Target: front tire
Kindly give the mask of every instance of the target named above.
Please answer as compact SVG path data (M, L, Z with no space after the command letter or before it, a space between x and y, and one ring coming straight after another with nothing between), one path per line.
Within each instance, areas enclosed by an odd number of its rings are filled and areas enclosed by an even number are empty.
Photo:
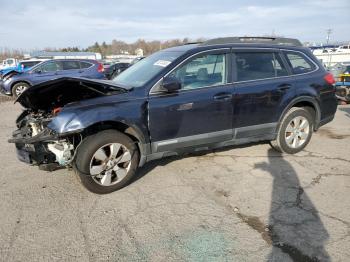
M310 141L313 132L314 124L314 120L312 115L308 109L304 108L292 107L286 114L283 118L280 124L278 131L276 140L270 141L270 145L277 151L286 153L290 154L294 154L299 152L305 148Z
M15 84L12 88L12 95L16 98L18 98L24 91L30 87L27 83L22 82Z
M130 180L134 175L138 166L139 160L139 152L133 140L123 133L113 130L105 130L90 136L84 139L82 143L77 149L77 153L75 161L74 168L84 186L91 192L99 194L106 194L118 190L127 185Z

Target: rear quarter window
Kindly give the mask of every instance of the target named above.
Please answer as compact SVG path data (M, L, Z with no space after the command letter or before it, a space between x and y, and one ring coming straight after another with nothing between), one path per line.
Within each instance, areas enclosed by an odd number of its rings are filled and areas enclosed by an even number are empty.
M88 68L92 66L94 64L87 62L80 62L80 65L82 69Z
M293 74L301 74L310 72L315 70L317 68L316 67L305 55L301 54L302 53L287 51L289 52L285 52L286 57L289 64L291 68Z
M63 70L71 70L80 69L80 66L78 61L63 61Z

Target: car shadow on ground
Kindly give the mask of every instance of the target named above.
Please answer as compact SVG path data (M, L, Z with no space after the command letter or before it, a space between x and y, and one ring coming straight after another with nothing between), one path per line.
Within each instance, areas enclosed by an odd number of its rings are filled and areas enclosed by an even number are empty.
M255 163L255 168L268 172L272 176L273 180L271 203L268 225L268 230L266 240L268 244L273 247L267 261L282 261L284 256L288 255L292 261L304 261L308 262L323 261L330 261L330 257L326 251L324 246L329 237L329 235L320 218L317 209L305 192L299 181L297 173L289 162L282 157L284 156L271 148L268 151L268 162ZM228 147L218 150L204 151L200 153L171 157L153 161L146 164L141 168L131 183L140 179L158 166L164 166L173 161L188 157L199 156L214 152L229 151L227 150L247 147L259 144L266 144L266 142L259 142L245 145Z
M255 164L255 167L269 173L273 179L271 203L269 218L269 238L272 249L268 261L281 261L281 257L283 253L288 255L294 261L330 261L330 257L326 251L324 246L329 237L329 235L322 222L319 216L318 211L310 199L305 192L298 179L298 175L290 163L284 159L282 155L272 149L268 149L268 161Z
M265 141L261 141L259 142L254 142L246 144L230 146L227 146L222 148L207 150L200 151L193 153L188 153L181 155L175 156L171 156L151 161L146 163L143 167L139 169L134 177L131 181L131 184L136 181L140 179L141 179L155 168L158 166L165 166L170 163L174 161L184 159L189 157L204 156L211 153L223 152L228 151L234 149L244 148L256 145L262 144L266 144L269 142Z

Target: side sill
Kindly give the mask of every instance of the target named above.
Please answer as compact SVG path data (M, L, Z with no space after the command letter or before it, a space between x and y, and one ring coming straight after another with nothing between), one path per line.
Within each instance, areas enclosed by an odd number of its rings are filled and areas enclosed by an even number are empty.
M175 150L171 151L159 152L151 154L143 157L145 157L145 161L143 164L148 162L166 157L183 155L187 153L192 153L199 152L208 151L216 149L245 144L248 144L261 141L270 141L276 139L277 135L276 133L271 133L269 134L256 136L254 137L245 138L233 139L227 141L215 143L204 145L179 148Z

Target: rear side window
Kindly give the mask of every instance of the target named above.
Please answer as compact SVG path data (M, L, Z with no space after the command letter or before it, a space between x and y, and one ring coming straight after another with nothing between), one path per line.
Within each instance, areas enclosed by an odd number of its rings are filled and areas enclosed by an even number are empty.
M283 63L281 58L278 53L272 52L236 52L236 67L237 81L245 81L263 79L284 76L289 75Z
M92 64L87 62L80 62L80 65L82 69L88 68L92 66Z
M63 70L71 70L80 69L80 65L78 61L63 61Z
M288 51L289 52L285 52L287 59L288 62L292 70L292 73L295 74L300 74L307 73L312 71L316 68L314 64L308 59L303 55L300 53Z

